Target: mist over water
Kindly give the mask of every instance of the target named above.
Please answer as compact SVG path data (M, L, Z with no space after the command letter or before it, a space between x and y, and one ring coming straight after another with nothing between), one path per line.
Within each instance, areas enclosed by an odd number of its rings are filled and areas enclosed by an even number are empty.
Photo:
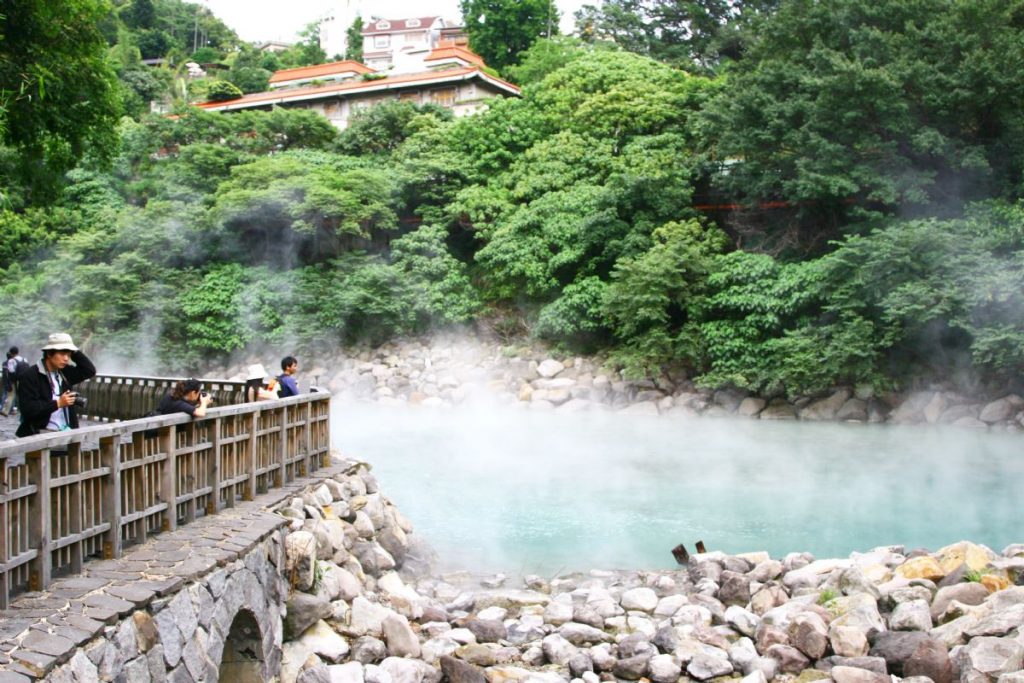
M440 554L446 568L550 575L571 570L671 568L676 564L669 550L682 541L692 553L695 540L703 540L708 549L733 553L764 550L779 558L792 551L810 551L818 557L842 557L880 545L897 544L934 549L965 538L1001 550L1007 543L1024 541L1017 503L1024 477L1020 435L934 427L908 427L702 419L647 418L610 413L561 415L504 408L494 410L402 408L334 401L333 442L347 456L370 462L384 492Z

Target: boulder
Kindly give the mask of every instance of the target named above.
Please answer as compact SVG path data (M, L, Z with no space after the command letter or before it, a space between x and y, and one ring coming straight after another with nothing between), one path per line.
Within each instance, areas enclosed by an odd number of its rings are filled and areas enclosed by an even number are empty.
M323 660L332 663L338 663L349 654L350 650L349 644L341 635L336 632L324 621L320 620L308 628L299 639L300 643Z
M642 654L617 660L612 670L613 675L618 679L623 680L637 681L644 677L647 672L648 665L651 655L647 654Z
M388 654L393 657L418 657L420 653L420 646L418 638L404 615L393 613L386 615L382 622L382 631Z
M319 620L328 618L332 615L333 609L329 601L321 597L297 591L293 591L289 597L286 606L286 615L283 621L284 636L286 640L296 638Z
M486 683L486 679L482 670L478 667L447 655L440 657L440 664L444 679L450 683Z
M776 661L781 672L793 674L798 674L806 669L810 666L810 660L798 649L789 645L779 644L774 644L769 647L765 654Z
M850 397L851 393L849 389L841 388L833 392L829 397L812 402L800 411L800 419L812 421L833 420L836 416L839 410Z
M688 663L686 667L686 671L689 676L698 680L706 680L731 674L734 668L726 656L721 657L702 652L693 656Z
M1024 667L1024 645L1017 640L1009 638L982 637L973 638L966 646L959 650L958 661L962 681L992 681L1003 675L1019 671Z
M868 418L867 401L857 398L850 398L840 407L835 416L835 420L847 422L865 422Z
M815 660L823 656L828 646L828 628L822 618L813 612L804 612L795 616L789 625L788 634L790 643L806 655L809 659Z
M895 631L929 631L933 626L928 603L924 600L916 599L898 604L889 619L889 628Z
M300 591L309 591L313 585L318 546L316 536L311 531L300 530L288 534L285 539L285 575L290 578L292 585Z
M898 676L927 675L938 683L950 683L952 676L952 666L945 646L938 640L924 633L916 632L885 632L877 635L870 650L870 655L885 659L889 672Z
M855 627L832 624L829 630L829 641L833 651L836 655L844 657L860 657L866 655L869 650L869 644L865 633L860 629Z
M658 596L652 589L645 587L639 587L624 591L620 599L620 603L623 608L627 610L635 610L652 613L658 604Z
M391 683L440 683L442 676L442 671L420 660L403 658L391 656L385 659L380 665L380 669L391 677ZM369 667L367 667L367 683L371 683L369 679Z
M968 570L979 571L986 568L996 557L995 553L986 547L965 541L961 541L944 547L937 551L934 555L944 575L948 574L965 564Z
M829 672L831 679L837 683L891 683L891 678L887 675L878 673L860 668L844 666L835 666Z
M679 680L682 670L681 664L672 655L666 654L660 654L651 657L647 664L648 670L648 676L653 683L675 683Z
M1006 398L1002 398L987 404L983 407L979 416L980 420L988 424L992 424L1004 421L1008 419L1016 412L1016 408L1013 402Z
M564 364L554 359L546 359L539 364L537 368L537 372L540 377L547 379L553 378L563 371L565 368Z
M929 555L925 555L910 559L896 569L896 574L907 579L911 579L922 578L937 581L944 577L946 572L935 558Z
M763 410L767 403L764 399L757 397L745 397L740 403L737 409L736 413L741 416L751 418L755 417Z

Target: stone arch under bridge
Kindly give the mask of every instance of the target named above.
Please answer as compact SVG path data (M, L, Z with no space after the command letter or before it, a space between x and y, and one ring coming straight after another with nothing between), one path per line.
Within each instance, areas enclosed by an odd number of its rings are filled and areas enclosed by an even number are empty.
M273 679L280 670L284 607L288 594L284 549L287 519L268 510L306 486L338 473L330 468L288 486L156 537L116 560L88 562L80 575L53 581L46 591L24 594L0 614L0 683L25 683L38 679L59 683L75 683L100 680L154 681L256 681Z

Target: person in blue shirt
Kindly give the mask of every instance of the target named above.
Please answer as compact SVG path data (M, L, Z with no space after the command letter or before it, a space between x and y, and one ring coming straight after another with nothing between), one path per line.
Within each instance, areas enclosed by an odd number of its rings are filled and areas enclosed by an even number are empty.
M297 395L300 393L294 376L298 369L298 361L293 356L286 356L281 362L282 374L278 377L280 384L280 390L279 397L284 398Z

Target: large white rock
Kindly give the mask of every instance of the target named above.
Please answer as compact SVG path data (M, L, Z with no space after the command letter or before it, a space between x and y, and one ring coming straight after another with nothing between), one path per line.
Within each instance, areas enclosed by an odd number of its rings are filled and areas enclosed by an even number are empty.
M384 618L382 624L382 631L389 655L399 657L418 657L420 653L420 644L407 619L403 614L391 613Z
M682 669L681 665L676 658L668 654L660 654L652 657L648 662L649 679L654 683L675 683L679 679Z
M545 637L542 641L542 648L545 656L551 663L563 666L567 665L570 660L579 653L579 649L563 636L559 634L552 634Z
M657 595L652 589L645 587L639 587L625 591L622 595L620 601L621 606L627 610L637 610L649 613L652 613L658 605L659 600Z
M565 366L560 362L553 359L547 359L538 364L537 371L540 376L547 379L553 378L564 370Z
M545 609L544 614L544 621L555 626L559 626L573 620L573 606L570 598L568 602L561 601L557 599L549 604Z
M391 678L392 683L439 683L442 675L440 670L420 660L395 657L391 656L385 659L380 665L380 669L387 673ZM367 667L367 674L369 674L369 667Z
M299 642L322 659L326 661L334 663L338 662L346 656L350 650L349 644L341 635L336 632L323 620L319 620L307 629L300 637Z
M383 606L369 601L364 597L358 596L352 602L350 630L357 635L373 635L379 637L382 633L382 625L385 618L394 612Z
M365 683L363 669L363 665L358 662L346 662L348 663L331 665L327 667L328 673L330 677L330 683Z
M300 530L288 534L285 539L285 574L292 579L293 584L298 590L307 591L312 587L317 554L317 541L315 535L308 531Z

